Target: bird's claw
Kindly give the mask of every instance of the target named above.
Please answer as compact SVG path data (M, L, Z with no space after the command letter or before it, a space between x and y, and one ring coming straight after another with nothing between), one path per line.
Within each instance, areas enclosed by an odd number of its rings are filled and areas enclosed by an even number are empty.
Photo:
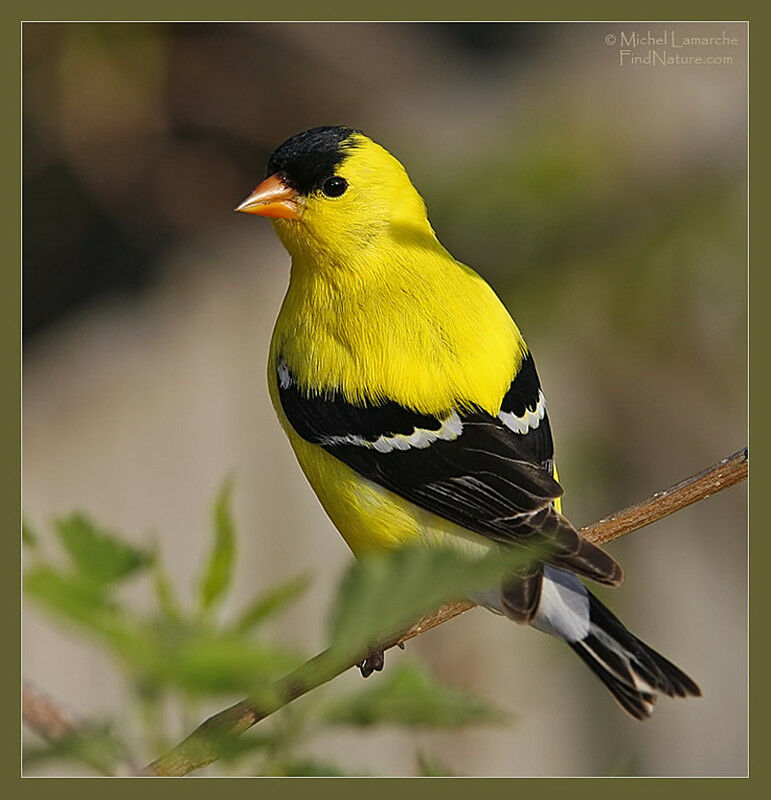
M357 665L361 672L362 677L366 678L376 671L382 671L384 664L384 650L373 650L364 660L357 664Z

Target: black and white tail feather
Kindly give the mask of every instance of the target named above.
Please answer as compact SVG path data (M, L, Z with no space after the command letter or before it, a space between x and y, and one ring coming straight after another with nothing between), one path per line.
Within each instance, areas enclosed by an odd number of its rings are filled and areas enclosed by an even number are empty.
M587 592L589 599L590 624L588 633L583 639L570 643L572 648L608 688L622 707L637 720L644 720L651 716L659 692L672 697L700 696L701 692L697 684L671 662L628 631L624 626L596 597Z
M631 633L625 627L584 585L577 577L563 570L545 566L539 604L530 624L537 629L564 639L607 687L624 710L637 719L644 720L651 716L658 694L663 693L672 697L700 696L700 689L694 681L673 664ZM506 605L499 596L498 603L482 602L506 614Z

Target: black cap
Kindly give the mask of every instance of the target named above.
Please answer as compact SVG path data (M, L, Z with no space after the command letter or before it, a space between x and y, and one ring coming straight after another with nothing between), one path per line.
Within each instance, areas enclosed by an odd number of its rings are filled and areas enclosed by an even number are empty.
M350 139L357 130L341 126L323 126L310 129L296 135L287 140L272 153L267 162L266 177L278 172L284 182L301 194L307 195L320 189L325 179L333 175L336 169L355 145Z

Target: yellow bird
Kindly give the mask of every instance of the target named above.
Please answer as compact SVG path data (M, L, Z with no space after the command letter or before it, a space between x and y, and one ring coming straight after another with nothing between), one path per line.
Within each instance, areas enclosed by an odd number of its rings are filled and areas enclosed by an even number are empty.
M700 695L700 689L688 676L636 637L589 592L578 576L610 585L621 583L623 571L614 559L581 536L562 514L549 419L533 357L504 305L480 275L454 259L439 242L428 219L425 204L398 159L358 130L336 126L310 129L287 140L268 158L267 177L236 210L268 217L291 258L291 277L271 341L268 374L272 403L303 470L325 510L355 554L409 544L459 546L481 554L493 546L544 542L552 554L545 563L533 563L507 578L498 589L474 599L516 621L564 639L605 683L622 707L639 720L649 717L659 692L673 696ZM364 675L382 667L382 654L375 654L360 665Z

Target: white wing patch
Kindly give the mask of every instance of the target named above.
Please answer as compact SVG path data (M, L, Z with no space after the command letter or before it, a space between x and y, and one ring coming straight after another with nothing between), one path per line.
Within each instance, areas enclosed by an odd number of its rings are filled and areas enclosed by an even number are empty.
M396 450L425 449L438 440L453 441L461 435L463 428L463 424L457 412L453 411L443 422L439 430L432 430L417 428L410 434L397 434L389 436L382 435L372 442L363 437L355 434L327 437L322 441L322 445L352 445L370 448L382 453L387 453Z
M517 416L512 412L500 411L498 417L506 427L516 433L525 434L530 430L537 429L545 414L546 407L544 393L539 389L538 401L534 412L527 408L522 416Z

